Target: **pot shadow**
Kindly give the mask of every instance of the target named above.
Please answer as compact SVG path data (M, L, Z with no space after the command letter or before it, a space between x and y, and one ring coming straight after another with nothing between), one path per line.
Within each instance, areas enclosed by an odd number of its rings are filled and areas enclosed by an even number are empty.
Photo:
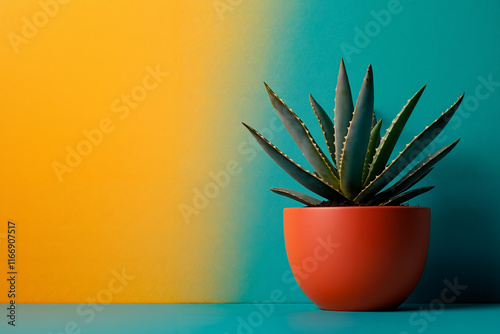
M467 304L451 304L445 305L445 310L473 310L496 309L500 308L499 304L492 303L488 304L477 304L469 303ZM429 310L429 304L404 304L394 310L390 310L380 311L378 312L413 312L422 310L422 308L425 310Z

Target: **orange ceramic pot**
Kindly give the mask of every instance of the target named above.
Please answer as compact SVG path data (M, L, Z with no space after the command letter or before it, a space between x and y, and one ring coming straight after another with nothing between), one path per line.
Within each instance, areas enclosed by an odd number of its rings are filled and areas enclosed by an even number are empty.
M284 213L284 230L286 250L292 271L303 292L321 309L344 311L365 311L394 309L406 300L417 284L425 266L430 236L430 207L335 207L313 208L285 208Z

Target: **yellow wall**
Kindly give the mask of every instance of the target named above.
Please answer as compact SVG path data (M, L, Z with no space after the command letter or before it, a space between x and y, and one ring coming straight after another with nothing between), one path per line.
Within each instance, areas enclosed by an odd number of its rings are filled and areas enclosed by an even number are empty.
M116 302L181 302L226 301L235 297L238 272L230 270L238 260L238 252L231 232L235 227L228 213L219 206L207 208L195 223L188 223L179 210L180 203L191 203L194 188L207 182L209 170L222 170L229 158L219 131L227 127L225 135L230 136L237 131L233 127L237 117L227 112L229 102L220 100L224 88L220 85L232 82L230 68L234 59L240 59L248 49L240 34L263 40L261 26L249 24L256 10L250 2L216 7L217 1L71 1L65 4L48 0L44 1L0 1L0 55L0 227L10 220L17 222L18 242L19 302L83 302L93 298ZM116 275L123 270L133 279L117 284ZM0 230L1 254L5 254L5 227ZM243 67L238 72L253 78L257 73ZM80 159L68 155L72 149L80 153ZM93 135L94 144L84 135L85 131ZM6 291L5 281L1 280L0 291ZM156 70L162 73L156 78L149 73ZM0 302L7 302L6 295L1 293Z

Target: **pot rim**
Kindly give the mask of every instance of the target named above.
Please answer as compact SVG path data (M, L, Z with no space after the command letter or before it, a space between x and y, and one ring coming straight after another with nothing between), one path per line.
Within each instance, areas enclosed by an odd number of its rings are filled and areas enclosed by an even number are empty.
M430 209L430 207L420 206L342 206L337 207L288 207L283 210L368 210L366 209L375 210L384 210L390 209L394 210L419 209Z

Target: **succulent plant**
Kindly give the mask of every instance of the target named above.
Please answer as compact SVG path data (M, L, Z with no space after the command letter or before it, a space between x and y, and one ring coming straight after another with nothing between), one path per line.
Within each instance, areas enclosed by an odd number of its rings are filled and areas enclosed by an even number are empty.
M374 111L374 89L372 68L369 66L354 107L349 83L343 60L341 60L336 90L334 113L333 120L310 94L309 96L311 105L321 127L329 156L319 147L306 126L298 116L264 83L273 106L285 127L313 169L312 173L296 163L249 125L243 123L267 154L284 170L303 186L326 200L321 200L298 191L281 188L271 188L273 192L298 201L308 206L316 206L327 202L330 206L343 205L396 206L432 189L433 187L410 189L432 171L434 165L451 151L457 144L458 140L442 148L420 160L396 182L388 187L428 146L441 132L458 108L463 98L463 93L454 104L412 140L392 162L388 163L400 135L426 86L418 90L394 119L382 138L381 133L382 120L377 121Z

